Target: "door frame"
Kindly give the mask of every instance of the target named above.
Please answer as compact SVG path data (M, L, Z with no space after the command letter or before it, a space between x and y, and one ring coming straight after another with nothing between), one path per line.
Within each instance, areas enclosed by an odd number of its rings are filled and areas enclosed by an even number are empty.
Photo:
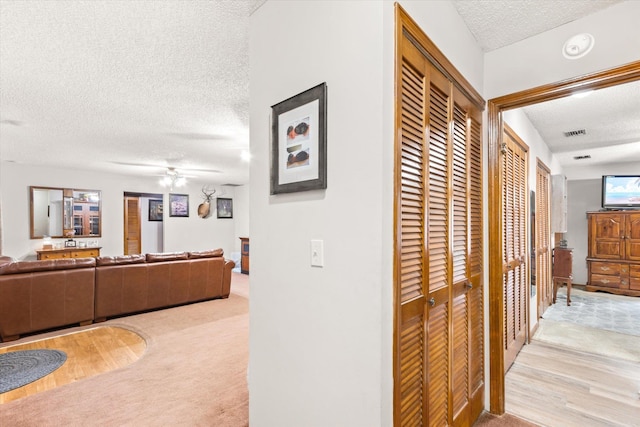
M503 121L502 112L512 109L561 98L586 90L598 89L640 80L640 60L604 71L585 75L495 98L488 101L488 115L486 124L488 131L488 218L495 218L489 222L489 246L488 261L489 265L488 296L489 305L490 393L490 412L503 415L505 408L504 340L502 310L504 299L502 292L502 215L500 201L500 194L502 186L500 174L500 148L502 143Z
M125 232L127 218L126 217L126 211L125 206L127 198L138 198L140 206L140 198L147 198L162 199L164 202L164 194L160 193L149 193L133 192L125 191L123 194L123 252L126 252L127 245L126 238L126 232ZM142 249L142 230L141 228L140 233L140 244ZM164 229L164 220L161 225ZM162 242L162 246L164 249L164 242ZM142 212L139 213L142 215Z

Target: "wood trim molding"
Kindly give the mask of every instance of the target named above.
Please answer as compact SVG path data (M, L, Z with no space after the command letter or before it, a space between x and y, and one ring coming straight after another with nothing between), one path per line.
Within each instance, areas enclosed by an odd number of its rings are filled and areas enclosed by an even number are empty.
M503 124L502 112L508 110L568 96L579 91L603 88L640 80L640 60L604 71L585 75L488 100L488 183L489 201L488 205L489 223L489 317L490 373L490 412L502 415L505 411L504 343L504 321L502 314L504 299L502 291L502 216L500 198L502 185L500 173L500 152Z
M396 29L401 22L403 24L396 37L399 37L404 32L417 49L421 51L437 69L450 79L458 89L462 91L474 104L478 108L483 112L485 108L485 101L482 97L455 67L438 48L424 33L417 24L400 5L396 3Z

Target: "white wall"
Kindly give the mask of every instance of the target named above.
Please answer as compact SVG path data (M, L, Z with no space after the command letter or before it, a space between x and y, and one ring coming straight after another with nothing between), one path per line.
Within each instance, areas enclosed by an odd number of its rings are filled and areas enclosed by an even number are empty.
M123 253L123 202L124 192L154 193L165 193L165 206L167 206L168 191L158 184L157 177L136 177L116 175L87 171L39 167L3 162L0 171L2 189L0 204L2 208L2 246L3 254L19 259L35 259L35 250L41 248L42 239L29 239L29 186L43 186L102 190L102 237L97 239L102 248L101 255L119 255ZM215 213L210 218L202 219L197 216L197 206L202 202L201 191L202 183L192 182L185 188L178 192L190 194L190 218L170 218L166 208L164 222L164 251L203 250L222 247L226 254L231 252L235 246L234 236L235 224L234 219L217 219ZM233 197L233 188L228 188L226 197ZM148 211L142 211L142 215L146 216Z
M489 99L550 83L561 81L570 78L608 69L638 60L640 49L640 27L637 20L640 15L640 1L625 1L609 7L601 11L558 27L544 33L485 54L485 97ZM570 36L589 31L595 38L594 49L585 57L575 60L568 60L563 57L561 51L563 44Z
M141 219L141 253L156 253L164 251L163 221L149 221L149 200L157 198L144 197L140 197Z
M568 224L567 232L565 236L569 248L573 248L573 262L572 267L573 279L573 283L585 285L587 282L587 272L586 259L588 252L588 224L586 216L587 212L600 210L601 206L601 176L595 179L577 180L569 180L567 184L568 188L567 194L568 206L568 212L567 216Z
M234 194L233 203L234 211L233 213L235 225L234 252L240 252L241 250L240 237L250 237L249 222L250 202L249 197L250 193L249 189L249 185L244 185L242 186L234 187Z
M394 11L392 2L330 1L298 2L268 1L252 15L250 28L251 70L251 250L250 363L249 368L250 420L252 426L294 425L315 426L392 426L393 248L393 145ZM328 190L269 196L270 106L325 81L328 87ZM451 36L466 31L450 2L402 2L431 38L446 45L440 48L473 83L482 83L481 53L472 40ZM310 268L310 239L324 240L325 268Z

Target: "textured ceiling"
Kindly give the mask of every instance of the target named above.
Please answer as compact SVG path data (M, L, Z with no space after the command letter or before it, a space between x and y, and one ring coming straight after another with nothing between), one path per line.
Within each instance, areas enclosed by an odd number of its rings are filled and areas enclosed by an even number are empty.
M248 17L260 1L122 1L1 1L0 6L0 131L2 159L35 164L53 163L70 168L104 169L122 173L161 173L166 166L172 166L187 174L232 183L248 181L248 164L240 159L242 151L249 149L248 118L249 96Z
M478 43L486 51L491 51L517 42L596 12L621 1L617 0L562 1L558 0L453 0L454 5Z
M249 93L248 22L250 14L265 0L115 1L92 0L54 1L43 0L21 1L0 0L0 160L138 175L162 174L167 167L174 167L185 174L217 184L248 182L248 163L240 157L249 150ZM616 1L461 1L453 2L481 46L487 51L510 44L607 7ZM592 114L585 111L575 117L564 110L565 106L545 103L525 110L554 151L570 152L587 145L571 146L572 142L556 140L557 132L588 125L586 137L580 143L596 144L599 135L608 135L607 141L618 142L634 138L627 126L611 124L613 119L603 121L599 130L595 120L582 120ZM599 100L592 111L613 111L621 104L613 98L604 101L592 96L586 99ZM632 111L639 117L636 96Z
M634 82L593 91L585 98L568 97L525 107L523 110L552 152L556 153L561 164L568 165L602 164L640 161L640 82ZM566 137L565 132L584 130L584 134ZM575 156L584 156L589 154L591 159L574 159Z

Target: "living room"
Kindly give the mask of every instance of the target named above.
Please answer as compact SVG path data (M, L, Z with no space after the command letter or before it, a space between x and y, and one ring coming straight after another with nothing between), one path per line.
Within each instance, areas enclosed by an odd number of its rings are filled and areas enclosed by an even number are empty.
M189 218L165 218L165 251L223 248L227 254L239 250L239 236L250 235L252 239L250 370L251 416L257 425L391 425L393 385L392 365L393 315L393 248L393 148L393 8L391 2L372 3L356 2L268 2L251 17L251 163L249 184L227 189L226 195L233 198L234 219L198 218L193 212ZM594 17L610 24L611 38L597 42L604 48L593 52L597 59L571 66L551 61L542 72L532 73L546 53L519 55L517 61L507 61L521 45L484 55L449 2L401 2L404 7L486 99L638 61L637 30L624 19L638 11L628 1L615 6L620 14L611 19L612 8ZM28 185L98 189L103 193L103 234L99 242L105 254L122 254L122 209L124 192L167 192L157 186L157 177L106 174L49 167L42 169L2 161L2 252L17 258L30 257L41 243L28 239ZM329 89L328 190L275 196L269 195L270 106L325 80ZM325 240L325 267L316 269L309 266L309 240ZM202 181L187 190L194 206L200 202ZM296 52L310 52L309 64L291 63ZM575 32L584 20L554 32ZM626 165L626 172L637 173L636 162ZM621 39L630 49L613 49ZM451 28L459 29L464 37L452 37ZM579 195L570 186L569 197L576 201ZM315 21L299 20L300 16L314 16ZM617 165L614 172L621 173L624 165ZM276 394L272 384L279 384Z

